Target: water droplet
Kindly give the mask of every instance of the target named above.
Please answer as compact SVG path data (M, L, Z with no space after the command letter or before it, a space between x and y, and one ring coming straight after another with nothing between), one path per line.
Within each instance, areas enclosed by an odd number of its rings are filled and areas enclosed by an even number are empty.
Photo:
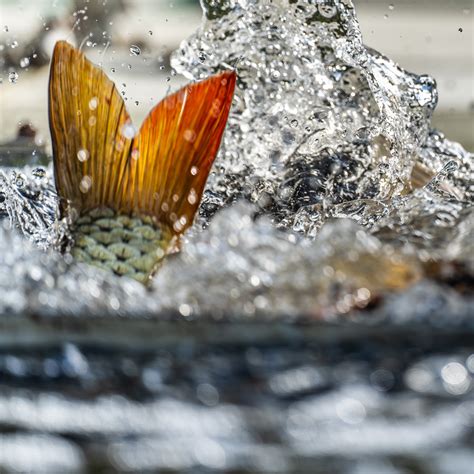
M23 68L25 68L29 66L30 62L29 58L27 57L25 57L20 60L20 66Z
M36 177L37 178L44 178L46 175L46 170L43 168L39 167L32 169L32 175Z
M25 186L26 182L26 177L22 174L18 174L16 177L15 181L15 185L19 188L23 188Z
M111 68L111 72L114 73L116 72L116 69L115 68Z
M337 13L337 8L336 6L326 5L318 5L318 10L321 16L328 19L335 17Z
M80 162L84 162L88 160L89 156L89 154L88 150L84 149L80 149L77 153L77 157Z
M131 45L129 51L130 49L130 54L133 56L137 56L141 54L141 49L136 45Z
M83 193L87 193L90 189L92 185L92 181L91 177L86 175L81 180L79 187L81 192Z
M10 45L11 48L14 49L17 47L18 47L18 41L15 40L11 42Z
M89 108L90 110L94 110L97 109L98 103L98 99L97 97L93 97L89 102Z
M15 83L17 82L19 75L14 71L13 71L9 73L8 78L9 82L14 84Z
M389 10L394 10L394 8L395 8L393 4L389 4L389 7L388 5Z
M3 30L6 32L10 31L9 30L8 26L6 25L5 25Z
M463 32L463 28L461 27L457 30L461 33Z
M191 190L188 195L188 199L187 197L188 202L192 205L196 203L197 201L197 195L194 189L191 189Z
M136 130L132 123L127 122L122 128L122 134L125 138L130 139L131 139L135 136L136 132Z
M281 73L279 71L275 70L274 70L272 71L271 72L271 79L275 82L279 80L281 76Z
M195 141L196 137L196 134L194 130L188 129L186 131L185 129L183 136L184 140L191 143Z
M152 30L149 30L148 33L150 36L154 34L153 33Z

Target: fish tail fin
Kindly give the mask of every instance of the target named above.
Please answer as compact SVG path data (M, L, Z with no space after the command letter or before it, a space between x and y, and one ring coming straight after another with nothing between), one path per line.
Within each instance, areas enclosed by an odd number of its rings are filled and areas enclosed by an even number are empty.
M179 234L192 224L193 219L200 202L206 181L220 145L232 101L236 78L235 72L228 71L213 76L203 81L186 86L163 100L153 109L143 124L132 151L136 158L129 176L128 186L123 188L125 201L134 203L136 207L153 216Z
M63 41L56 43L51 66L49 88L49 114L56 182L62 216L74 211L78 216L96 208L107 207L119 213L152 216L158 223L166 225L175 234L180 234L191 224L199 204L210 169L218 151L231 105L236 79L235 71L226 71L199 82L188 85L164 99L151 111L138 132L134 130L123 100L112 81L108 79L104 72L85 58L84 54Z

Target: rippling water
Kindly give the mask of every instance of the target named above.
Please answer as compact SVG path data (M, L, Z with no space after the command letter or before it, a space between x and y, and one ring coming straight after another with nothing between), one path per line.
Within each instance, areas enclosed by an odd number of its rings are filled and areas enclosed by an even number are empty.
M73 261L54 247L65 226L56 220L56 199L50 168L0 168L0 282L1 344L0 465L13 470L32 470L41 464L47 472L113 468L131 471L166 468L177 472L201 470L361 473L467 473L474 460L469 448L473 435L474 318L472 312L473 238L472 187L473 155L431 128L430 119L438 98L434 78L407 73L383 55L364 46L353 5L349 0L317 2L287 1L203 1L205 15L201 29L174 53L172 67L190 79L198 79L227 66L238 68L238 87L223 145L210 178L196 224L186 237L181 253L170 257L149 288Z

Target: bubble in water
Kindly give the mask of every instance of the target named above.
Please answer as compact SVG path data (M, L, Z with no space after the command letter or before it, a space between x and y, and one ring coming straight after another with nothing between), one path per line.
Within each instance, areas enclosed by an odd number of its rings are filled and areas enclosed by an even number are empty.
M25 186L26 182L26 178L24 174L20 173L16 175L15 184L18 188L22 188Z
M395 8L393 4L389 4L389 7L388 5L389 10L394 10L394 8Z
M10 43L10 47L13 49L15 49L19 45L18 41L14 40Z
M3 29L5 31L3 32L8 32L9 30L8 25L5 25Z
M135 45L131 45L129 49L130 51L130 55L135 56L137 56L141 54L141 50L139 46Z
M20 65L23 69L24 68L28 67L30 63L30 59L27 57L25 57L20 60Z
M13 71L11 71L8 76L8 78L9 82L14 84L15 83L17 82L19 76L17 72Z

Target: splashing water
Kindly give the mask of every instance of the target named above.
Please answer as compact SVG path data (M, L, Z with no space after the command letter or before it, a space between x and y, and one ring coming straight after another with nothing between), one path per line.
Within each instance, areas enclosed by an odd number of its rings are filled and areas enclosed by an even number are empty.
M248 197L266 209L271 203L278 213L288 214L305 205L320 202L334 203L362 198L386 198L401 192L410 175L418 150L429 133L429 119L438 99L433 78L406 73L387 58L364 47L353 6L350 2L253 2L230 1L222 3L204 2L207 18L199 33L183 45L173 58L172 64L177 71L191 78L204 77L226 65L237 65L239 76L238 95L224 144L223 160L217 163L215 176L209 190L218 192L222 203L241 195Z
M238 67L238 88L220 155L213 169L200 210L201 214L180 256L170 259L152 286L160 307L195 314L206 312L227 313L242 308L244 313L273 313L325 315L346 312L358 306L356 294L372 296L404 288L428 275L440 277L445 262L472 273L472 214L469 203L472 198L472 155L430 128L430 118L438 97L433 79L408 73L380 54L364 46L352 2L336 0L322 3L229 0L225 2L203 2L205 17L200 30L173 54L172 67L189 78L199 79L228 66ZM56 204L50 172L39 180L23 169L1 173L3 199L0 208L19 231L44 248L53 246L61 226L53 226ZM84 284L83 300L77 302L77 313L96 302ZM55 274L56 259L44 259L44 272ZM205 230L215 212L227 205L231 206ZM231 204L238 199L250 201L254 207ZM253 215L267 214L267 222L254 221ZM354 220L360 227L353 224L331 221L338 218ZM378 283L380 272L388 275L384 286ZM339 263L333 261L332 255L340 255ZM75 278L66 271L63 279ZM117 287L128 284L118 279ZM138 313L142 302L136 301Z

